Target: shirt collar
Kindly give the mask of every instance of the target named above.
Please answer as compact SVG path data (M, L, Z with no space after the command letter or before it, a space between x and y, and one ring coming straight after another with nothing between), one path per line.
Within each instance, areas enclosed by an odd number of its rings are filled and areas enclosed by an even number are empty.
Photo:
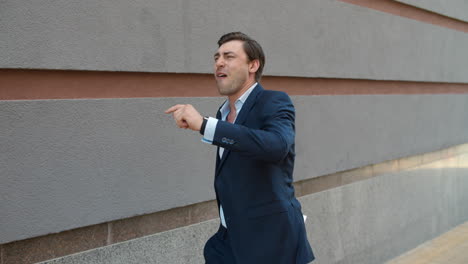
M243 105L247 99L250 94L256 86L258 83L259 82L255 82L253 85L238 98L235 103L236 109L236 113L237 115L240 111ZM229 100L226 100L220 110L222 117L223 120L225 120L227 115L229 114L230 110L229 104Z

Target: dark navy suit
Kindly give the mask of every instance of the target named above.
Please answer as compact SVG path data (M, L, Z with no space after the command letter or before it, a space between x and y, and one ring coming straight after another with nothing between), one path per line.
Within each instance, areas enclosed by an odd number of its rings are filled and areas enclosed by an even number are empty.
M220 112L216 113L218 121L212 144L225 148L221 159L217 154L215 180L215 188L218 205L222 205L228 231L220 226L220 230L205 245L205 257L208 264L223 263L252 264L307 264L315 258L307 239L300 203L295 199L292 179L295 155L295 110L289 96L283 92L265 90L258 84L253 90L242 107L234 124L221 120ZM232 260L220 262L218 258L210 258L217 254L226 254ZM220 239L228 237L221 245ZM229 252L223 252L227 246Z

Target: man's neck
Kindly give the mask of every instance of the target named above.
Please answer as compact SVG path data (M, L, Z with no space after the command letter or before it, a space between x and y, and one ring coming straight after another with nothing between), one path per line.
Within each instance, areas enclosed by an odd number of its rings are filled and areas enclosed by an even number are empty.
M228 96L229 104L231 111L234 110L235 110L235 103L248 89L254 85L256 81L254 80L252 80L248 82L235 94Z

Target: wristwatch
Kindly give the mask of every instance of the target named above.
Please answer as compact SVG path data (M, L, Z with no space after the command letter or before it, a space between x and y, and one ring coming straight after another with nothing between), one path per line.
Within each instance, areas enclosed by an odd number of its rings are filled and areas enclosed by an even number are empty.
M206 125L208 121L208 117L204 116L203 119L201 127L199 132L200 132L201 135L204 135Z

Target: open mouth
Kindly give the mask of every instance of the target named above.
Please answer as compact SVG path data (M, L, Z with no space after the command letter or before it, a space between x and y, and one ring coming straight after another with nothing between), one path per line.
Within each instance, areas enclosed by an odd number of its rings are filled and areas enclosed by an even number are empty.
M223 73L216 73L216 77L219 78L223 78L227 77L227 75Z

